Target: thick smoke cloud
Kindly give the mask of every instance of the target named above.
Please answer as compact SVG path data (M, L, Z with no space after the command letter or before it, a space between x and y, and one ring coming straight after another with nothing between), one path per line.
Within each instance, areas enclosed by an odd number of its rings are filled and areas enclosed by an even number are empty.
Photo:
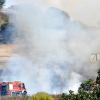
M96 75L96 72L99 67L98 63L91 63L91 53L98 52L100 51L99 47L99 43L100 39L99 34L100 29L95 27L91 28L83 24L79 21L71 21L71 19L69 15L65 12L57 8L52 7L48 8L45 12L40 9L41 8L35 6L31 3L32 4L24 4L17 7L18 12L16 15L16 20L13 22L16 26L19 32L18 36L20 36L14 41L13 45L15 46L15 52L20 53L18 54L22 53L25 55L13 55L9 60L7 64L7 68L12 71L11 72L11 76L12 76L9 80L13 81L18 80L25 82L27 88L29 93L35 93L41 91L50 92L48 93L61 92L66 92L70 89L74 90L76 93L79 84L83 81L89 78L91 78L95 79Z
M97 21L100 19L100 13L99 15L100 7L100 1L98 0L87 0L89 1L85 0L73 0L75 1L71 0L29 0L31 1L26 0L22 0L18 1L19 0L16 0L12 1L13 3L18 4L24 4L22 3L26 4L24 3L29 4L34 4L34 5L39 7L40 8L45 11L48 7L52 7L50 6L56 7L67 12L71 17L72 20L80 20L85 24L89 25L90 26L95 26L97 25Z

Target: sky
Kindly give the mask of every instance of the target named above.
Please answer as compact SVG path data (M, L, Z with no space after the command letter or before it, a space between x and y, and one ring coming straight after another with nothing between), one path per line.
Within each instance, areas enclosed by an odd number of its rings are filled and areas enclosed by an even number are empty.
M6 7L8 7L13 4L13 0L6 0L5 8Z

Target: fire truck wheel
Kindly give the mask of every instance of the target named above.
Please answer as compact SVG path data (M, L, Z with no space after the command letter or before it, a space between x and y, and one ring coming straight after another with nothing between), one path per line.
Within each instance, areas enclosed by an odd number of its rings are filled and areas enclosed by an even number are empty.
M11 95L13 96L16 96L16 92L13 92L13 90Z
M23 90L22 92L22 96L25 96L27 93L27 91Z

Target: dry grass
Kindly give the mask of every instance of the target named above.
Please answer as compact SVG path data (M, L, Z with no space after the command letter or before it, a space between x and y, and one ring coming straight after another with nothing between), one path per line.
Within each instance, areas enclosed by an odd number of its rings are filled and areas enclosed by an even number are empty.
M4 96L0 97L0 100L28 100L29 96L18 96L18 97L6 96L2 97ZM59 100L61 98L61 94L56 94L58 95L53 95L51 96L55 99L53 100Z
M53 100L59 100L61 98L61 94L55 94L57 95L53 95L51 96L55 99Z
M28 100L29 97L28 96L22 97L21 96L19 97L5 96L4 97L0 97L0 100Z

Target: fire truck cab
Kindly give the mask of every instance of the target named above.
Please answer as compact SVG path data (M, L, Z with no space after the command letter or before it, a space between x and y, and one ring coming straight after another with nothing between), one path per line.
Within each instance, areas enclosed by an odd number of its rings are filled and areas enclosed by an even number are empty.
M26 87L25 89L25 84L23 82L19 81L14 81L16 82L0 82L0 95L3 96L10 95L15 96L22 95L22 96L27 94Z

